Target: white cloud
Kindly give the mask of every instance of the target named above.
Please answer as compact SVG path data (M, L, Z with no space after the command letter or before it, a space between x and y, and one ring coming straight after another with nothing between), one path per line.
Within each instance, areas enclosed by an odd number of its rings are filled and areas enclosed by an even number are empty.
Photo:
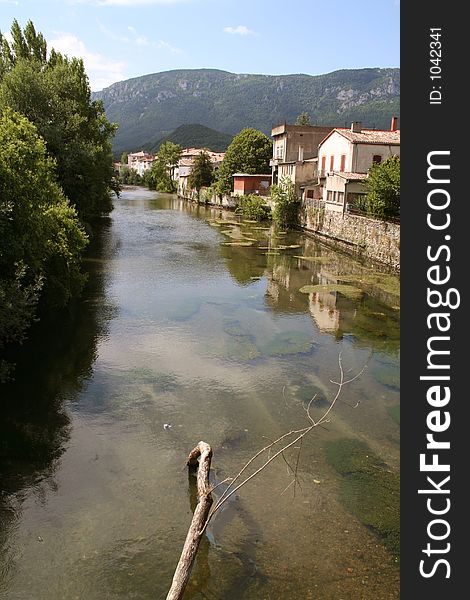
M63 54L72 57L83 58L85 69L90 81L90 87L94 91L102 89L118 81L126 79L125 71L126 63L108 59L100 54L91 52L86 48L85 44L72 34L66 33L59 33L56 38L49 41L48 46Z
M181 49L175 47L163 40L154 41L145 36L138 33L135 27L131 26L127 26L127 30L132 35L122 35L115 33L104 26L98 21L99 30L110 39L118 42L127 44L131 43L141 47L150 47L167 50L173 53L180 53Z
M235 27L224 27L223 31L230 34L235 34L244 36L249 35L253 35L255 32L251 30L247 27L244 25L239 25Z

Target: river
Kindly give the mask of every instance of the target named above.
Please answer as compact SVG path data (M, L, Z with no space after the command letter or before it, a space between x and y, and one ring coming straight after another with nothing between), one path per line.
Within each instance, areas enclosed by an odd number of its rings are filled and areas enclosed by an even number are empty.
M201 439L213 445L213 478L216 483L236 474L258 450L288 431L308 426L307 407L316 419L326 411L337 390L341 362L346 378L358 377L344 387L327 423L313 430L300 445L272 463L233 497L215 518L201 546L185 598L220 600L380 600L400 597L397 545L399 446L399 301L397 277L373 264L359 260L297 232L278 232L268 225L241 221L233 213L192 204L139 188L125 188L85 259L90 278L82 299L58 318L41 321L33 328L29 341L18 355L16 382L3 386L0 407L0 598L7 600L153 600L165 598L184 541L194 503L194 486L184 466L187 454Z

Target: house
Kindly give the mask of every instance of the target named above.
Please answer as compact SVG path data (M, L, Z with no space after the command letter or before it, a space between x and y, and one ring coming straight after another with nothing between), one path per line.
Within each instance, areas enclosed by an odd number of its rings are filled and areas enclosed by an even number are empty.
M397 126L399 120L393 116L390 130L379 130L363 129L360 122L353 122L350 128L335 128L319 143L318 158L318 177L320 186L322 190L321 196L325 204L325 209L340 212L345 212L348 206L353 206L358 197L366 192L364 182L372 165L379 164L391 156L400 156L400 131Z
M197 156L204 152L208 154L214 170L218 169L225 155L223 152L215 152L202 148L187 148L182 150L180 159L173 173L173 177L177 184L177 192L179 196L186 197L190 197L191 192L188 188L188 178L191 171L194 160Z
M269 192L269 188L271 184L271 175L261 174L233 173L234 183L234 189L233 196L254 194L262 196L267 196Z
M146 171L150 170L152 166L156 156L143 151L128 154L128 167L133 170L137 172L142 177Z
M300 186L317 177L317 160L319 143L334 129L329 126L313 126L280 124L272 129L271 135L273 139L273 157L270 163L272 170L272 184L277 183L287 176L294 184L296 193L300 196Z

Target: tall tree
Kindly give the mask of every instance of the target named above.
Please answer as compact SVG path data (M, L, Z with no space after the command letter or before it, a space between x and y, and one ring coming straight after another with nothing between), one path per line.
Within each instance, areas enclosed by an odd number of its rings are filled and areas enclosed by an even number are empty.
M56 159L58 180L66 195L77 210L83 221L89 222L95 217L109 212L112 208L110 192L119 190L114 176L113 161L110 141L117 127L107 121L102 104L91 100L91 92L82 60L74 58L70 59L52 50L47 59L47 46L42 34L37 33L31 20L26 26L23 32L15 19L11 29L11 42L1 35L0 44L0 110L9 107L25 115L37 128L40 135L46 142L48 153Z
M150 189L155 189L158 191L172 193L176 191L176 183L173 178L174 171L181 156L182 149L181 146L170 141L167 141L160 146L157 156L150 171L146 175L146 180Z
M214 171L209 154L205 151L204 151L195 157L188 180L188 185L190 189L195 189L199 193L202 187L206 187L211 185L214 179Z
M21 341L34 316L39 300L46 307L64 306L72 296L78 294L85 280L80 271L80 256L87 242L86 234L79 223L75 209L70 206L56 180L55 165L53 160L47 156L46 145L38 135L36 128L23 116L5 108L0 118L0 351L10 342ZM0 359L0 381L5 373L5 365Z
M311 124L311 120L310 116L308 112L301 112L303 113L299 114L295 122L295 125L310 126Z
M269 164L272 157L272 142L264 133L252 128L245 128L236 135L229 146L218 171L218 179L217 183L220 194L229 194L233 189L233 174L237 172L242 172L250 174L265 174L270 173L270 168Z
M383 218L392 218L399 217L400 213L400 158L397 156L392 156L380 164L374 165L369 171L366 186L368 192L362 203L361 208L365 208L366 212L372 216Z

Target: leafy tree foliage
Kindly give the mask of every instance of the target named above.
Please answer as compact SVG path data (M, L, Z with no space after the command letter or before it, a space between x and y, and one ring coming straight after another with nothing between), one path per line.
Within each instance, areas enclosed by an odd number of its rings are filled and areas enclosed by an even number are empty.
M140 174L135 170L126 166L121 168L119 175L119 183L126 185L142 185L146 182Z
M153 164L151 169L144 176L149 189L153 189L162 192L172 193L176 191L177 186L173 176L174 171L181 156L182 147L169 141L163 143Z
M205 151L204 151L195 157L188 179L188 183L189 189L196 189L199 195L201 188L210 186L214 180L214 171L209 154Z
M0 110L9 107L25 116L35 125L40 136L45 139L48 154L56 159L58 181L67 197L76 208L81 219L88 223L95 217L109 212L112 208L110 191L118 191L118 185L114 178L113 161L110 142L116 128L106 119L102 102L91 100L91 93L82 60L74 58L70 59L52 50L48 59L46 42L41 34L36 32L33 24L29 21L23 32L15 19L11 29L12 43L0 34Z
M245 128L235 136L228 149L218 171L218 183L219 193L226 194L233 190L233 173L240 172L251 174L257 174L270 173L270 168L269 164L272 157L272 143L270 139L260 131L252 128Z
M300 201L295 192L295 187L290 178L284 176L278 184L272 185L270 190L271 196L275 203L275 206L273 212L273 219L278 226L283 227L292 227L298 224L299 215Z
M366 183L368 193L362 201L360 207L364 210L371 216L385 219L390 218L395 218L400 216L400 158L397 156L392 156L380 164L375 165L370 169Z
M311 125L311 121L310 116L308 112L302 112L297 118L295 122L296 125L300 125L307 126Z
M238 197L238 204L235 210L235 212L251 219L259 220L267 220L272 218L271 209L266 203L265 199L254 194L243 196Z
M87 237L78 220L76 210L70 206L56 180L55 163L48 155L44 141L40 138L34 125L23 116L6 108L0 118L0 352L8 343L22 341L26 331L35 316L38 303L47 308L64 306L72 296L78 293L85 280L80 271L80 256L87 243ZM5 362L1 361L0 378L6 374Z

